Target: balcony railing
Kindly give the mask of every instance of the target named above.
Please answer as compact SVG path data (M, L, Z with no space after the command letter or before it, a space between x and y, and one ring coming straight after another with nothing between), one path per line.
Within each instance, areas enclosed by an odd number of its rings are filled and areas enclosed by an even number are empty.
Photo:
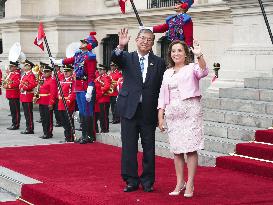
M147 9L155 8L168 7L173 6L175 5L175 1L177 0L147 0Z

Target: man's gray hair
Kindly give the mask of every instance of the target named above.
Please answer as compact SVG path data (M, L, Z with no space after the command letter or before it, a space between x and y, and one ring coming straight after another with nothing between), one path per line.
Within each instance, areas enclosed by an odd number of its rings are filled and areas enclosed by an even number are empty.
M141 35L139 34L145 33L149 33L153 35L153 41L155 39L155 35L154 34L151 30L147 28L142 28L144 29L140 29L137 36L138 37Z

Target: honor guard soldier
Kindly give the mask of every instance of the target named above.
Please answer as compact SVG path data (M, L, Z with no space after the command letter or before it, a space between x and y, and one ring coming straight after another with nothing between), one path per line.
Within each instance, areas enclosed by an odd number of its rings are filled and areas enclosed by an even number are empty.
M74 141L82 144L91 143L95 141L95 137L96 131L95 133L93 118L94 112L95 92L94 85L96 66L97 62L96 61L96 55L91 50L98 46L98 43L95 37L96 32L91 32L87 38L81 40L80 50L75 53L73 57L64 59L56 60L54 58L50 58L55 64L60 65L66 65L70 64L73 65L76 78L75 90L76 92L76 99L79 110L80 116L81 114L83 120L82 125L82 134L81 138Z
M62 125L61 115L59 114L58 107L58 103L59 99L57 97L56 102L54 105L54 113L56 122L55 127L61 127ZM60 82L64 80L65 76L64 78L64 73L59 69L62 68L58 65L54 65L54 69L56 70L58 78Z
M34 102L35 102L40 105L39 106L39 110L42 122L43 131L44 135L39 138L46 139L54 137L52 133L53 129L53 106L55 103L57 96L57 87L56 80L52 77L52 73L53 69L49 65L45 65L43 69L43 78L37 88L37 92L35 93Z
M19 102L20 94L19 88L20 80L20 71L19 73L17 69L18 69L19 63L18 61L14 62L10 61L9 68L9 72L6 78L3 82L3 88L6 89L6 98L8 99L9 103L10 110L12 118L12 125L6 129L13 130L15 130L19 129L20 125L21 114L20 113L20 100Z
M25 131L21 131L21 134L34 134L33 112L33 105L34 89L37 85L38 83L35 76L32 71L32 69L34 66L34 64L28 60L25 60L24 66L23 68L24 74L22 75L19 87L20 91L20 101L22 104L25 118L26 122L26 127Z
M166 22L165 24L155 26L154 25L152 29L154 33L162 33L166 32L167 36L170 41L179 40L183 41L190 47L194 46L193 45L193 25L191 17L186 13L190 7L191 7L194 2L194 0L176 0L176 4L174 8L176 12L176 14L167 17Z
M62 121L61 121L63 128L64 126L64 131L65 141L68 142L72 142L74 141L73 130L74 124L73 115L75 108L76 95L75 92L75 81L73 75L73 67L69 65L68 65L64 67L64 76L65 78L60 82L62 89L63 93L71 120L72 120L72 126L71 126L63 101L59 91L58 100L58 110Z
M115 124L119 123L120 122L120 118L116 112L115 111L116 102L118 94L117 87L117 82L120 77L122 77L122 73L116 68L118 68L117 65L112 62L111 61L110 66L111 70L109 74L109 75L111 79L111 84L109 93L110 99L110 103L112 115L112 123Z
M100 75L95 79L96 91L96 97L98 104L99 102L100 114L99 113L100 120L100 124L101 132L104 133L108 133L109 131L109 114L110 98L109 94L111 83L111 79L107 74L107 66L99 64L99 73Z
M37 82L38 82L39 85L41 81L42 84L43 80L43 69L47 64L48 66L48 64L41 62L40 61L40 66L38 67L34 67L37 69L33 72L36 72L33 74L35 74ZM40 117L36 122L41 123L42 123L41 114Z

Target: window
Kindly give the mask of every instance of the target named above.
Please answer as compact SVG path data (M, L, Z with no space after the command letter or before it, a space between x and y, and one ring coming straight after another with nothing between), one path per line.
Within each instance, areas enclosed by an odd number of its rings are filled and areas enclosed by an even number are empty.
M147 9L154 8L168 7L176 5L175 4L175 0L147 0Z
M0 18L4 18L5 16L5 4L6 0L0 0Z
M161 58L162 58L164 59L167 64L168 62L167 63L168 56L167 58L168 54L168 48L171 42L166 36L164 36L160 38L158 42L160 43L161 47Z

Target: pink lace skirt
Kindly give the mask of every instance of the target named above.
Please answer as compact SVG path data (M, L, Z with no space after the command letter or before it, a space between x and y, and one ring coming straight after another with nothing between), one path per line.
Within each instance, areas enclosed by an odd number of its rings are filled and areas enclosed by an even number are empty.
M180 100L178 96L176 99L171 99L170 104L166 106L165 112L165 116L167 127L167 132L169 137L170 147L170 151L176 154L185 153L191 152L199 150L204 149L204 141L202 119L203 114L202 113L202 109L200 99L199 97L192 98L184 100Z

